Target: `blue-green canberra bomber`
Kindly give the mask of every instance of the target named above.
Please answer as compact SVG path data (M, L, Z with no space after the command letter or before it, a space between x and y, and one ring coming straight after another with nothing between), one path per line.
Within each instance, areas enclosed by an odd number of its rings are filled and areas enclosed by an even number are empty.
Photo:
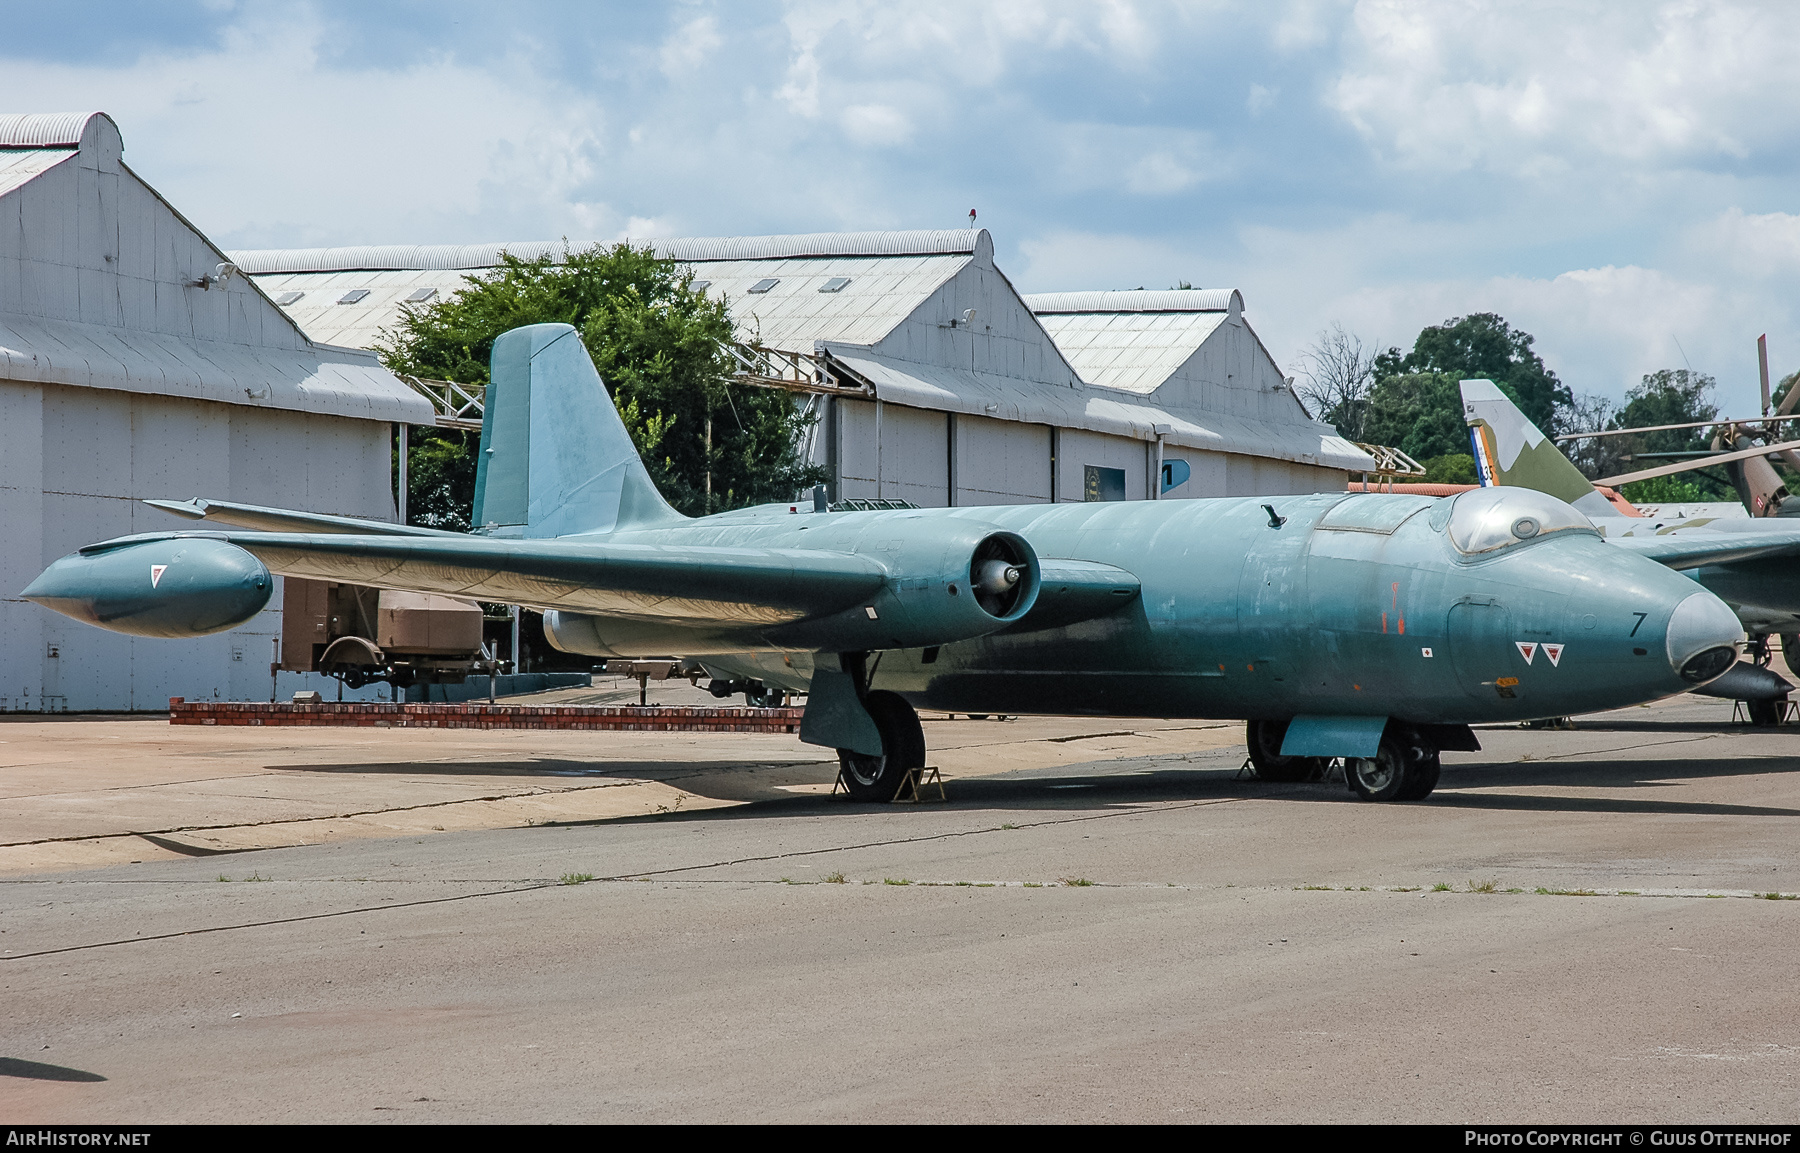
M1687 691L1732 667L1740 624L1725 603L1676 571L1603 542L1583 514L1547 493L1495 487L1448 498L1346 493L1172 501L841 511L816 503L757 507L689 520L659 496L574 329L549 323L513 330L495 341L482 433L472 534L202 501L156 505L208 524L96 543L54 563L22 595L69 616L135 636L190 637L238 626L264 607L276 574L534 606L558 649L595 656L697 659L713 672L808 693L800 739L837 750L845 783L861 799L890 799L927 754L916 710L1245 719L1252 760L1263 777L1303 780L1343 756L1350 786L1366 800L1419 799L1436 785L1440 750L1476 748L1471 722L1512 721L1628 705Z

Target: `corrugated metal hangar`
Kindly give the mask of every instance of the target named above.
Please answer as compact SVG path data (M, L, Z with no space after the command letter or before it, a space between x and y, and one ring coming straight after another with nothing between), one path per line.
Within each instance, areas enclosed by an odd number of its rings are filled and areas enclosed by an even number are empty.
M987 230L954 230L651 241L659 254L690 265L697 286L725 295L738 331L745 378L810 393L819 419L810 453L833 477L833 498L898 499L929 506L1113 499L1302 493L1343 489L1349 472L1373 467L1368 455L1309 417L1243 316L1243 298L1234 290L1063 293L1022 298L996 266ZM471 246L377 247L239 252L233 258L316 340L370 348L403 307L457 291L468 276L499 264L503 251L525 259L563 254L562 242Z
M121 134L109 116L94 114L0 116L0 526L9 547L0 551L0 711L154 709L172 697L239 699L267 696L280 615L273 607L240 629L181 644L136 639L74 624L16 596L49 562L81 546L114 536L180 527L180 521L139 504L140 498L206 496L392 520L390 450L394 422L430 422L432 406L365 351L315 344L194 227L123 163ZM283 673L285 690L323 679Z

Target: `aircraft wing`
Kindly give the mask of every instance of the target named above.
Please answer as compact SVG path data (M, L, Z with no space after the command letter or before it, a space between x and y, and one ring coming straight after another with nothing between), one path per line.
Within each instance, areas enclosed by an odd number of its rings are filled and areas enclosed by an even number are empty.
M840 612L877 594L890 576L880 563L854 553L796 549L574 542L436 534L426 537L324 533L268 533L201 530L120 538L82 549L85 558L149 542L200 538L223 541L249 552L276 574L610 616L701 625L775 624Z
M1610 542L1677 570L1691 569L1711 565L1726 565L1744 561L1800 555L1800 526L1784 527L1780 529L1756 529L1726 532L1707 531L1669 532L1652 536L1609 535Z

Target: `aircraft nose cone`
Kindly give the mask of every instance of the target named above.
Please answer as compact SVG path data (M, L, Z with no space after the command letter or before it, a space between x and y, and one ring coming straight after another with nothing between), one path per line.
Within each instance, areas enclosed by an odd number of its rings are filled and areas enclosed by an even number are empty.
M1708 682L1723 674L1736 663L1736 646L1744 634L1736 614L1714 594L1698 591L1682 601L1672 613L1666 632L1666 650L1670 664L1684 680L1696 685Z

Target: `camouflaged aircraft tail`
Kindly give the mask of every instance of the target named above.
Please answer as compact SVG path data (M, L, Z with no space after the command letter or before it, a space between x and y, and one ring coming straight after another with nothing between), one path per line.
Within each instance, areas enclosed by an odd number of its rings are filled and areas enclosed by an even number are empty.
M1542 491L1574 506L1590 518L1621 516L1617 509L1586 479L1548 437L1539 430L1492 381L1482 379L1459 382L1478 473L1483 487L1510 486Z

